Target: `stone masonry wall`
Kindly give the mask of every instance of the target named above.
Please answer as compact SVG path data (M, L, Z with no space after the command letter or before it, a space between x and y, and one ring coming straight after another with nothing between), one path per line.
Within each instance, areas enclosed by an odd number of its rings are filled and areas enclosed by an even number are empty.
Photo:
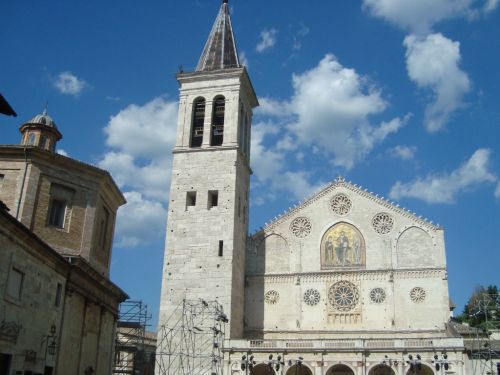
M12 355L12 374L16 371L32 371L36 373L43 373L45 366L54 367L56 358L47 352L48 336L57 336L56 341L59 345L59 339L61 332L61 320L63 312L64 296L64 290L66 282L66 275L64 269L61 269L49 258L30 250L20 237L13 238L11 233L2 225L0 229L0 323L13 324L20 327L19 335L14 343L0 338L0 352ZM20 296L13 296L9 294L7 284L14 271L22 272L23 276ZM56 296L59 284L63 294L60 303L56 306ZM31 354L27 359L27 351Z
M338 183L323 191L303 205L271 224L253 238L253 245L247 249L247 286L245 292L245 304L246 330L251 337L286 338L299 333L304 336L327 337L341 333L357 332L365 337L383 336L390 332L402 332L408 334L442 334L449 317L449 303L443 232L431 224L395 208L363 191L345 183ZM354 228L361 234L365 250L359 257L359 263L354 264L349 261L344 265L325 266L324 251L324 234L340 223L345 223L346 228ZM341 311L332 306L333 286L340 282L352 286L355 295L347 295L347 299L353 302L352 306ZM332 209L332 199L340 194L348 198L350 206L339 214ZM298 218L309 223L304 232L294 232L293 222ZM375 227L374 217L384 213L387 227ZM383 295L377 302L372 295L377 292ZM336 249L331 252L337 257ZM333 246L339 246L335 239Z

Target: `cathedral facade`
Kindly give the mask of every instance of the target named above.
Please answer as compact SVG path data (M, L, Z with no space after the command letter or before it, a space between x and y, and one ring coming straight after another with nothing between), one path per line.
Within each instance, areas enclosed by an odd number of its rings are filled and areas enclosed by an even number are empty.
M348 375L464 374L463 340L450 332L448 325L450 314L444 236L443 229L339 177L319 193L279 217L251 237L248 233L251 119L258 101L246 69L240 63L232 30L228 4L224 0L195 72L179 74L180 92L179 117L173 161L160 313L157 358L157 374L282 374ZM210 332L204 336L203 312L212 309L214 316ZM209 341L206 353L201 351L203 336Z

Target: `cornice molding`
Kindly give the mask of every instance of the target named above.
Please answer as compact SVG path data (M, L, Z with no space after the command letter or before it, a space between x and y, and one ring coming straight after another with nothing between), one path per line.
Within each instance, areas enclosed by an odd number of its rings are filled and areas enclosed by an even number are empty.
M270 274L246 275L247 281L271 283L285 283L316 282L344 280L356 281L367 280L375 280L391 282L395 279L401 280L405 279L426 278L435 278L446 277L447 273L445 268L434 268L430 269L410 269L388 270L334 271L336 272L328 271L304 273Z

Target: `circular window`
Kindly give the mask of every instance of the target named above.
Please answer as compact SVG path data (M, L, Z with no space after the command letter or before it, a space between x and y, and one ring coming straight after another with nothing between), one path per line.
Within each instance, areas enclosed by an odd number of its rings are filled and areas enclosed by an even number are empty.
M393 219L389 214L385 213L380 213L376 215L375 215L372 221L372 225L375 231L380 234L388 234L392 229L394 224L394 220Z
M410 292L410 297L413 302L418 303L422 302L425 300L426 294L425 290L423 288L419 287L414 287Z
M278 292L274 290L269 290L265 295L265 302L269 304L276 304L279 300L280 297Z
M335 213L342 216L345 215L351 210L352 204L351 200L344 194L337 194L332 198L331 203L331 208L333 211Z
M336 310L344 312L350 311L358 304L359 298L359 291L353 283L346 281L339 281L330 287L328 294L328 298L329 302Z
M370 298L372 302L379 304L385 301L386 295L385 291L381 288L375 288L371 290L370 294Z
M313 306L317 305L320 301L320 294L317 290L313 289L308 289L304 294L304 301L307 305L312 306Z
M293 234L297 237L300 238L305 238L311 233L312 227L311 223L309 219L305 217L297 217L291 222L290 229Z

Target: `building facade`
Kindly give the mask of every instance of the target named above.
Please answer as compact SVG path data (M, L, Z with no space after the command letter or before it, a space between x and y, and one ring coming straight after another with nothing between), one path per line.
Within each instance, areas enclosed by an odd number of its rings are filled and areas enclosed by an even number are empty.
M116 322L118 317L118 306L128 296L108 279L116 211L126 201L108 172L55 153L57 142L62 136L52 118L44 111L21 126L21 145L0 145L0 200L5 204L0 216L0 268L0 362L1 374L49 374L72 375L110 374L113 361Z
M249 147L252 110L258 103L246 70L239 62L226 0L222 5L195 72L179 74L180 92L179 116L170 194L157 352L158 374L286 374L345 375L466 374L463 338L448 328L450 312L443 229L341 178L272 222L250 237L248 233ZM218 307L214 309L212 326L203 326L200 316L209 312L214 301ZM204 327L214 332L204 353L196 343L203 341ZM219 352L220 322L227 318L223 348Z

